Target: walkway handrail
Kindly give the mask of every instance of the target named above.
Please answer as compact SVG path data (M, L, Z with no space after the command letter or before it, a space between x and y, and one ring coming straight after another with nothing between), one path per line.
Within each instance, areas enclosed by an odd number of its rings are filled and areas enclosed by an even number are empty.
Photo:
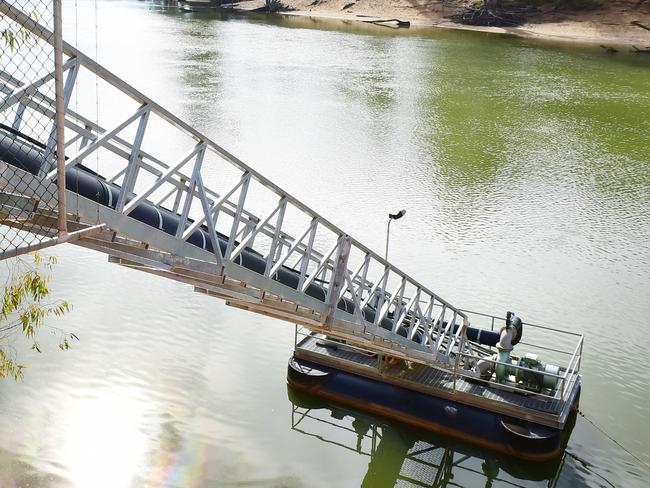
M226 271L241 264L236 260L243 247L236 245L243 241L251 243L258 232L272 238L264 277L272 279L290 256L300 258L300 280L298 291L306 289L309 284L316 281L326 284L328 311L324 317L346 313L334 307L340 298L347 295L355 304L355 314L364 327L383 325L382 320L390 316L397 317L390 332L395 333L408 319L411 330L421 329L425 338L422 344L428 346L434 354L440 353L442 334L435 326L445 320L455 326L456 317L463 321L458 333L468 325L467 315L348 234L166 109L69 44L64 42L63 51L69 58L63 67L67 74L65 96L69 101L81 68L88 70L136 102L139 107L114 128L103 128L71 110L67 110L66 128L77 133L66 145L81 140L78 154L66 161L66 168L72 168L101 148L107 149L128 162L126 166L108 182L123 178L115 211L127 216L136 207L126 199L143 201L156 190L174 186L168 196L176 195L174 210L181 216L176 237L181 243L205 223L216 262ZM146 152L142 147L150 116L154 114L191 138L194 145L180 162L168 164ZM235 186L221 195L204 186L203 162L208 151L240 170L242 176ZM54 118L43 102L44 96L30 85L19 86L15 86L0 104L0 112L17 103L22 103L48 117ZM248 189L252 180L274 193L278 200L277 206L266 216L260 218L244 208ZM0 13L49 44L53 43L52 32L4 0L0 0ZM283 217L287 204L298 210L311 222L304 233L296 238L282 231ZM228 242L224 253L218 243L216 216L222 211L233 217L232 227L226 235ZM315 250L314 235L323 228L336 243L326 252ZM141 169L156 177L156 181L144 190L135 191ZM132 144L117 135L132 124L137 124L137 132ZM200 201L204 217L190 221L190 210L196 198ZM454 327L449 328L446 356L460 336L453 337ZM351 269L351 251L364 256L355 270ZM362 312L368 306L376 310L374 321L367 320ZM374 282L368 277L372 266L381 272ZM387 289L391 280L402 284L392 293ZM181 172L185 165L192 169L190 175ZM433 316L439 309L442 313L437 323ZM231 196L238 192L238 201L231 201ZM308 269L313 262L318 263L315 269Z
M581 353L584 336L580 336L580 339L575 349L571 358L563 379L562 395L561 396L563 400L567 390L569 386L574 375L577 373L578 367L582 353ZM580 351L580 354L577 353Z

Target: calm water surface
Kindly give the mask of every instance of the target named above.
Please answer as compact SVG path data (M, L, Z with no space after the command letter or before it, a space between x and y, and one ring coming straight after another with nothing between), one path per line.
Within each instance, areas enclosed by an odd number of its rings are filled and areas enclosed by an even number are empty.
M546 323L586 334L581 409L646 462L650 461L650 391L648 384L650 297L650 58L605 55L599 48L552 45L466 33L391 30L301 19L229 18L168 10L145 1L100 2L67 2L67 39L335 222L374 249L382 249L386 212L405 207L408 215L393 226L390 258L425 284L462 307L500 313L512 308L529 321ZM648 471L579 417L562 461L534 467L289 392L285 382L286 361L292 350L292 326L230 308L222 302L193 293L189 287L107 264L105 256L67 245L57 249L56 294L74 303L74 313L52 324L76 333L82 341L64 354L51 345L45 354L23 354L29 366L24 383L0 383L0 487L210 487L231 486L347 487L435 486L648 486ZM99 97L99 110L120 112Z

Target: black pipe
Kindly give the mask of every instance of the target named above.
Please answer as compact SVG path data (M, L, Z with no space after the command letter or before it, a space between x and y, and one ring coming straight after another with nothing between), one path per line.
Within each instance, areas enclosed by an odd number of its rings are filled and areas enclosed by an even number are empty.
M115 209L121 190L118 185L108 182L100 175L81 165L66 170L66 188L101 205ZM23 136L12 129L11 133L0 130L0 159L12 165L36 175L45 161L42 149L33 144L34 140ZM170 210L142 201L129 213L129 217L169 234L175 236L181 217ZM238 264L263 275L266 267L265 256L247 246L238 256ZM499 341L499 333L475 328L467 328L467 336L470 341L493 346ZM282 266L273 279L295 290L299 283L299 272L287 266ZM187 242L210 252L214 251L207 228L203 226L190 235ZM317 282L312 282L304 292L320 301L325 301L327 292L325 288ZM347 298L340 298L337 308L352 314L355 310L354 302ZM365 319L373 323L377 312L372 305L366 305L362 312ZM391 312L381 321L380 326L388 330L393 328L393 316ZM227 248L228 237L218 232L217 236L222 255ZM410 322L410 315L406 315L398 329L398 333L405 337L408 329L402 325ZM419 342L421 338L421 331L417 331L413 339ZM45 147L39 142L38 146ZM456 324L454 331L458 328Z

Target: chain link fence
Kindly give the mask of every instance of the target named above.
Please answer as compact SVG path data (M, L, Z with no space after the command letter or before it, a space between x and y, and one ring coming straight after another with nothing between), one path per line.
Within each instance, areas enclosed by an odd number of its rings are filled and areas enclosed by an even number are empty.
M55 97L53 32L54 5L52 0L0 0L0 88L2 100L0 104L0 259L29 246L37 246L56 234L57 187L54 177L48 174L56 168ZM50 32L40 31L38 36L34 25L27 26L15 21L19 11L37 24L46 28Z

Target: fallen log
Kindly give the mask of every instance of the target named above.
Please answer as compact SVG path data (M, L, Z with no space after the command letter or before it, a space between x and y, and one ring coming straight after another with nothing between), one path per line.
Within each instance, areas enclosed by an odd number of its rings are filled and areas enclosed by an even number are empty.
M634 45L632 46L633 50L629 52L631 52L637 54L650 54L650 47L646 47L645 49L640 49Z
M380 24L387 24L394 23L399 27L410 27L410 21L404 21L395 18L391 19L383 19L367 20L361 21L365 23Z
M646 30L650 31L650 27L644 25L639 21L632 21L631 24Z
M600 47L604 49L609 54L614 54L618 52L618 50L610 46L606 46L601 44Z

